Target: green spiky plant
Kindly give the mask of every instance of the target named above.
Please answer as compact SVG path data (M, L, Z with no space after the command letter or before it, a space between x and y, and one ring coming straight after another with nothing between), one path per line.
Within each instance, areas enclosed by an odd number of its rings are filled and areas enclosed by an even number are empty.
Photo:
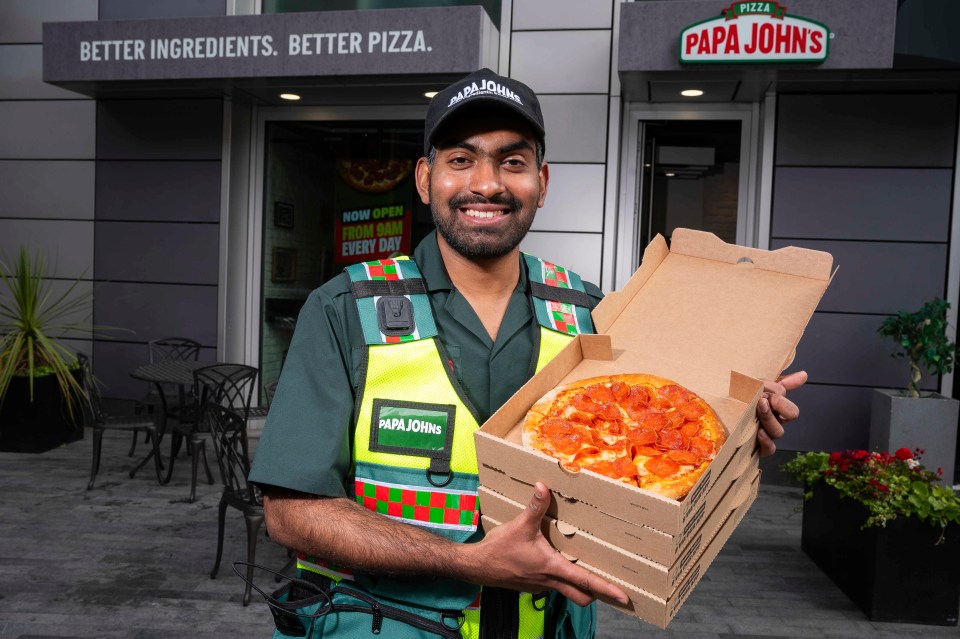
M89 311L79 322L71 317L91 307L90 295L76 290L81 280L75 280L59 295L54 294L51 281L47 279L45 259L39 251L31 253L21 246L16 262L10 263L5 257L0 260L0 277L6 289L0 292L0 404L2 404L12 379L17 375L28 378L30 401L34 401L34 379L45 374L55 376L69 414L73 418L76 399L85 396L84 390L71 371L77 368L77 358L56 340L74 335L89 336L92 330Z
M877 331L882 336L892 338L897 344L898 348L891 356L907 359L910 367L910 380L906 389L908 395L912 397L920 397L919 383L923 375L923 367L932 374L943 374L952 372L956 357L956 346L947 335L947 312L950 307L950 303L938 297L927 302L916 312L899 311L896 315L887 317Z

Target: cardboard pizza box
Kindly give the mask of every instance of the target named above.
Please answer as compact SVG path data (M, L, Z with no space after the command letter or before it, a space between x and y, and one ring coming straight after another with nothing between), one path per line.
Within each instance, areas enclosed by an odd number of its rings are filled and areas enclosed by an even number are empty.
M590 564L651 594L667 599L681 583L682 578L697 561L732 512L744 502L757 478L759 469L741 476L730 486L706 521L702 521L688 541L669 563L654 562L643 554L643 544L635 543L627 547L612 543L550 516L544 516L542 530L551 545L570 559L588 558ZM524 510L525 504L511 500L485 488L480 488L480 499L483 514L495 521L510 521Z
M673 535L645 526L612 517L599 516L596 508L580 500L567 498L555 491L546 515L557 520L558 501L564 500L564 511L569 519L559 519L560 526L571 526L598 539L666 568L672 567L696 554L709 539L704 530L710 528L709 520L723 515L717 513L723 510L722 502L728 503L737 486L751 480L759 466L759 451L753 438L749 443L741 447L723 471L681 533ZM533 486L518 482L511 482L504 485L511 490L496 492L482 485L480 489L480 512L500 521L505 521L517 516L533 495ZM578 525L571 524L570 520L579 521Z
M475 434L481 486L508 496L517 482L531 486L539 480L565 499L557 499L556 517L606 540L604 521L620 520L652 528L672 536L679 535L700 510L714 482L745 443L755 437L758 426L754 412L762 390L762 379L774 379L790 364L801 335L832 277L832 258L828 253L791 247L768 251L728 244L709 233L676 228L670 248L660 235L646 248L641 266L621 291L603 300L593 313L598 335L579 335L493 415ZM589 471L572 473L562 468L556 459L522 446L520 428L528 409L553 387L587 377L630 372L650 373L673 379L700 395L718 414L729 436L714 460L683 501L672 500ZM589 518L568 505L576 501L591 506Z
M747 486L738 486L737 497L718 525L715 534L682 574L668 596L658 596L647 591L637 585L619 578L582 560L576 560L578 565L608 581L616 584L628 595L629 603L625 605L603 596L601 600L624 613L636 616L661 628L666 628L686 600L741 521L756 498L759 490L759 472ZM486 531L500 524L500 522L484 514L480 520Z

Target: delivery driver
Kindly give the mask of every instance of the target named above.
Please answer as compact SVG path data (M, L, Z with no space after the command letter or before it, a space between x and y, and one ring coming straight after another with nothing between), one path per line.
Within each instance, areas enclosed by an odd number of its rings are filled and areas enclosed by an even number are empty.
M436 228L408 258L355 265L313 292L303 307L250 477L262 487L267 526L273 540L298 552L298 579L282 589L271 606L280 636L424 638L429 637L593 637L595 626L594 598L604 596L626 602L623 591L561 557L540 533L540 520L551 499L545 486L536 485L525 512L484 536L478 526L477 467L472 433L577 332L593 332L589 311L601 297L599 289L560 267L520 253L518 248L546 197L549 174L544 155L544 127L537 96L524 84L483 69L453 84L431 100L425 123L424 157L417 164L415 178L421 200L430 205ZM769 387L760 403L761 449L770 454L784 422L797 417L798 409L784 394L806 380L799 372ZM557 325L544 310L551 304L563 305L569 321Z

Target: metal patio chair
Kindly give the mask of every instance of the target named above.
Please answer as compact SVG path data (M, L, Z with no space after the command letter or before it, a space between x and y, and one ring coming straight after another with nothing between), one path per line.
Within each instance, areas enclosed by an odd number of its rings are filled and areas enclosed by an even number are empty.
M135 440L139 433L144 433L152 444L152 454L158 481L163 482L162 464L159 448L159 425L165 417L160 409L151 414L137 414L135 400L111 400L111 405L117 405L123 402L128 404L130 413L109 413L104 407L104 403L92 374L89 358L85 354L77 353L82 370L83 386L86 396L83 401L84 425L91 427L93 435L93 443L91 473L87 488L92 490L100 465L101 457L102 439L105 432L112 431L132 432ZM133 469L129 475L133 476Z
M149 341L148 346L149 362L153 363L166 360L198 360L201 344L193 339L182 337L166 337ZM166 389L166 398L178 398L175 402L168 399L168 415L180 417L182 409L181 398L186 406L193 405L194 399L192 391L179 398L179 389L171 387ZM145 408L148 412L154 412L161 403L157 388L151 383L144 396L140 401L141 410ZM134 455L137 442L136 434L134 435L128 456Z

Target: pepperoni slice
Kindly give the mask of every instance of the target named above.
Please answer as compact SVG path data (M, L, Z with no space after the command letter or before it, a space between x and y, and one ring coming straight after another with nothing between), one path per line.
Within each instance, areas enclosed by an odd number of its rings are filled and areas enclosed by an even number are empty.
M600 453L600 449L596 446L590 446L586 446L576 454L574 456L573 461L582 463L588 462Z
M672 450L666 453L666 458L680 464L691 465L695 465L700 462L700 458L695 453L684 450Z
M587 413L580 411L574 411L566 418L570 421L587 426L592 426L594 418L592 414Z
M650 392L645 386L636 385L629 388L628 398L632 401L637 401L647 405L650 402L651 398Z
M677 409L684 418L688 420L697 420L703 416L706 412L702 406L694 402L688 402L678 406Z
M584 444L584 438L581 434L574 432L562 433L550 438L551 443L553 444L557 451L569 455L575 454L583 448Z
M584 390L585 394L591 399L600 404L610 403L616 401L615 395L614 394L610 387L602 384L596 384L586 387Z
M700 422L690 421L684 423L679 429L682 434L688 437L692 437L696 435L699 431L700 427Z
M659 431L667 426L667 418L664 414L648 411L637 417L638 425L642 428Z
M622 419L622 413L617 405L612 403L602 405L596 413L597 416L610 421Z
M661 387L658 391L659 396L669 401L672 405L677 406L686 403L690 400L690 393L683 388L677 385L670 384Z
M617 477L613 462L606 460L601 460L587 466L587 469L603 475L615 478Z
M618 477L630 478L631 477L636 477L638 473L637 469L632 460L632 459L624 457L618 457L613 463L613 467Z
M665 414L667 421L667 428L674 429L680 428L683 424L685 420L679 412L675 411L671 411Z
M638 445L651 445L656 443L657 439L657 435L656 431L639 428L630 429L626 434L627 438L632 442Z
M582 393L578 393L571 398L571 403L579 410L591 413L595 413L600 409L600 405L591 399L586 395Z
M572 432L576 427L569 421L559 418L549 418L544 420L540 428L540 431L543 436L549 438L565 433Z
M654 446L638 446L635 451L634 455L635 457L639 456L652 457L660 456L664 454L662 450Z
M682 449L684 444L682 435L678 430L672 429L664 429L659 432L659 445L664 448L669 449Z
M593 423L594 429L602 433L619 436L623 434L623 430L622 423L617 420L609 421L601 419L596 419Z
M672 476L680 470L680 465L664 457L656 457L643 464L646 470L659 477L666 478Z
M713 442L699 437L692 437L690 441L690 450L698 455L702 458L710 458L714 453L714 446Z
M628 385L622 382L617 381L610 384L610 389L614 396L616 402L620 403L629 396L630 388Z

